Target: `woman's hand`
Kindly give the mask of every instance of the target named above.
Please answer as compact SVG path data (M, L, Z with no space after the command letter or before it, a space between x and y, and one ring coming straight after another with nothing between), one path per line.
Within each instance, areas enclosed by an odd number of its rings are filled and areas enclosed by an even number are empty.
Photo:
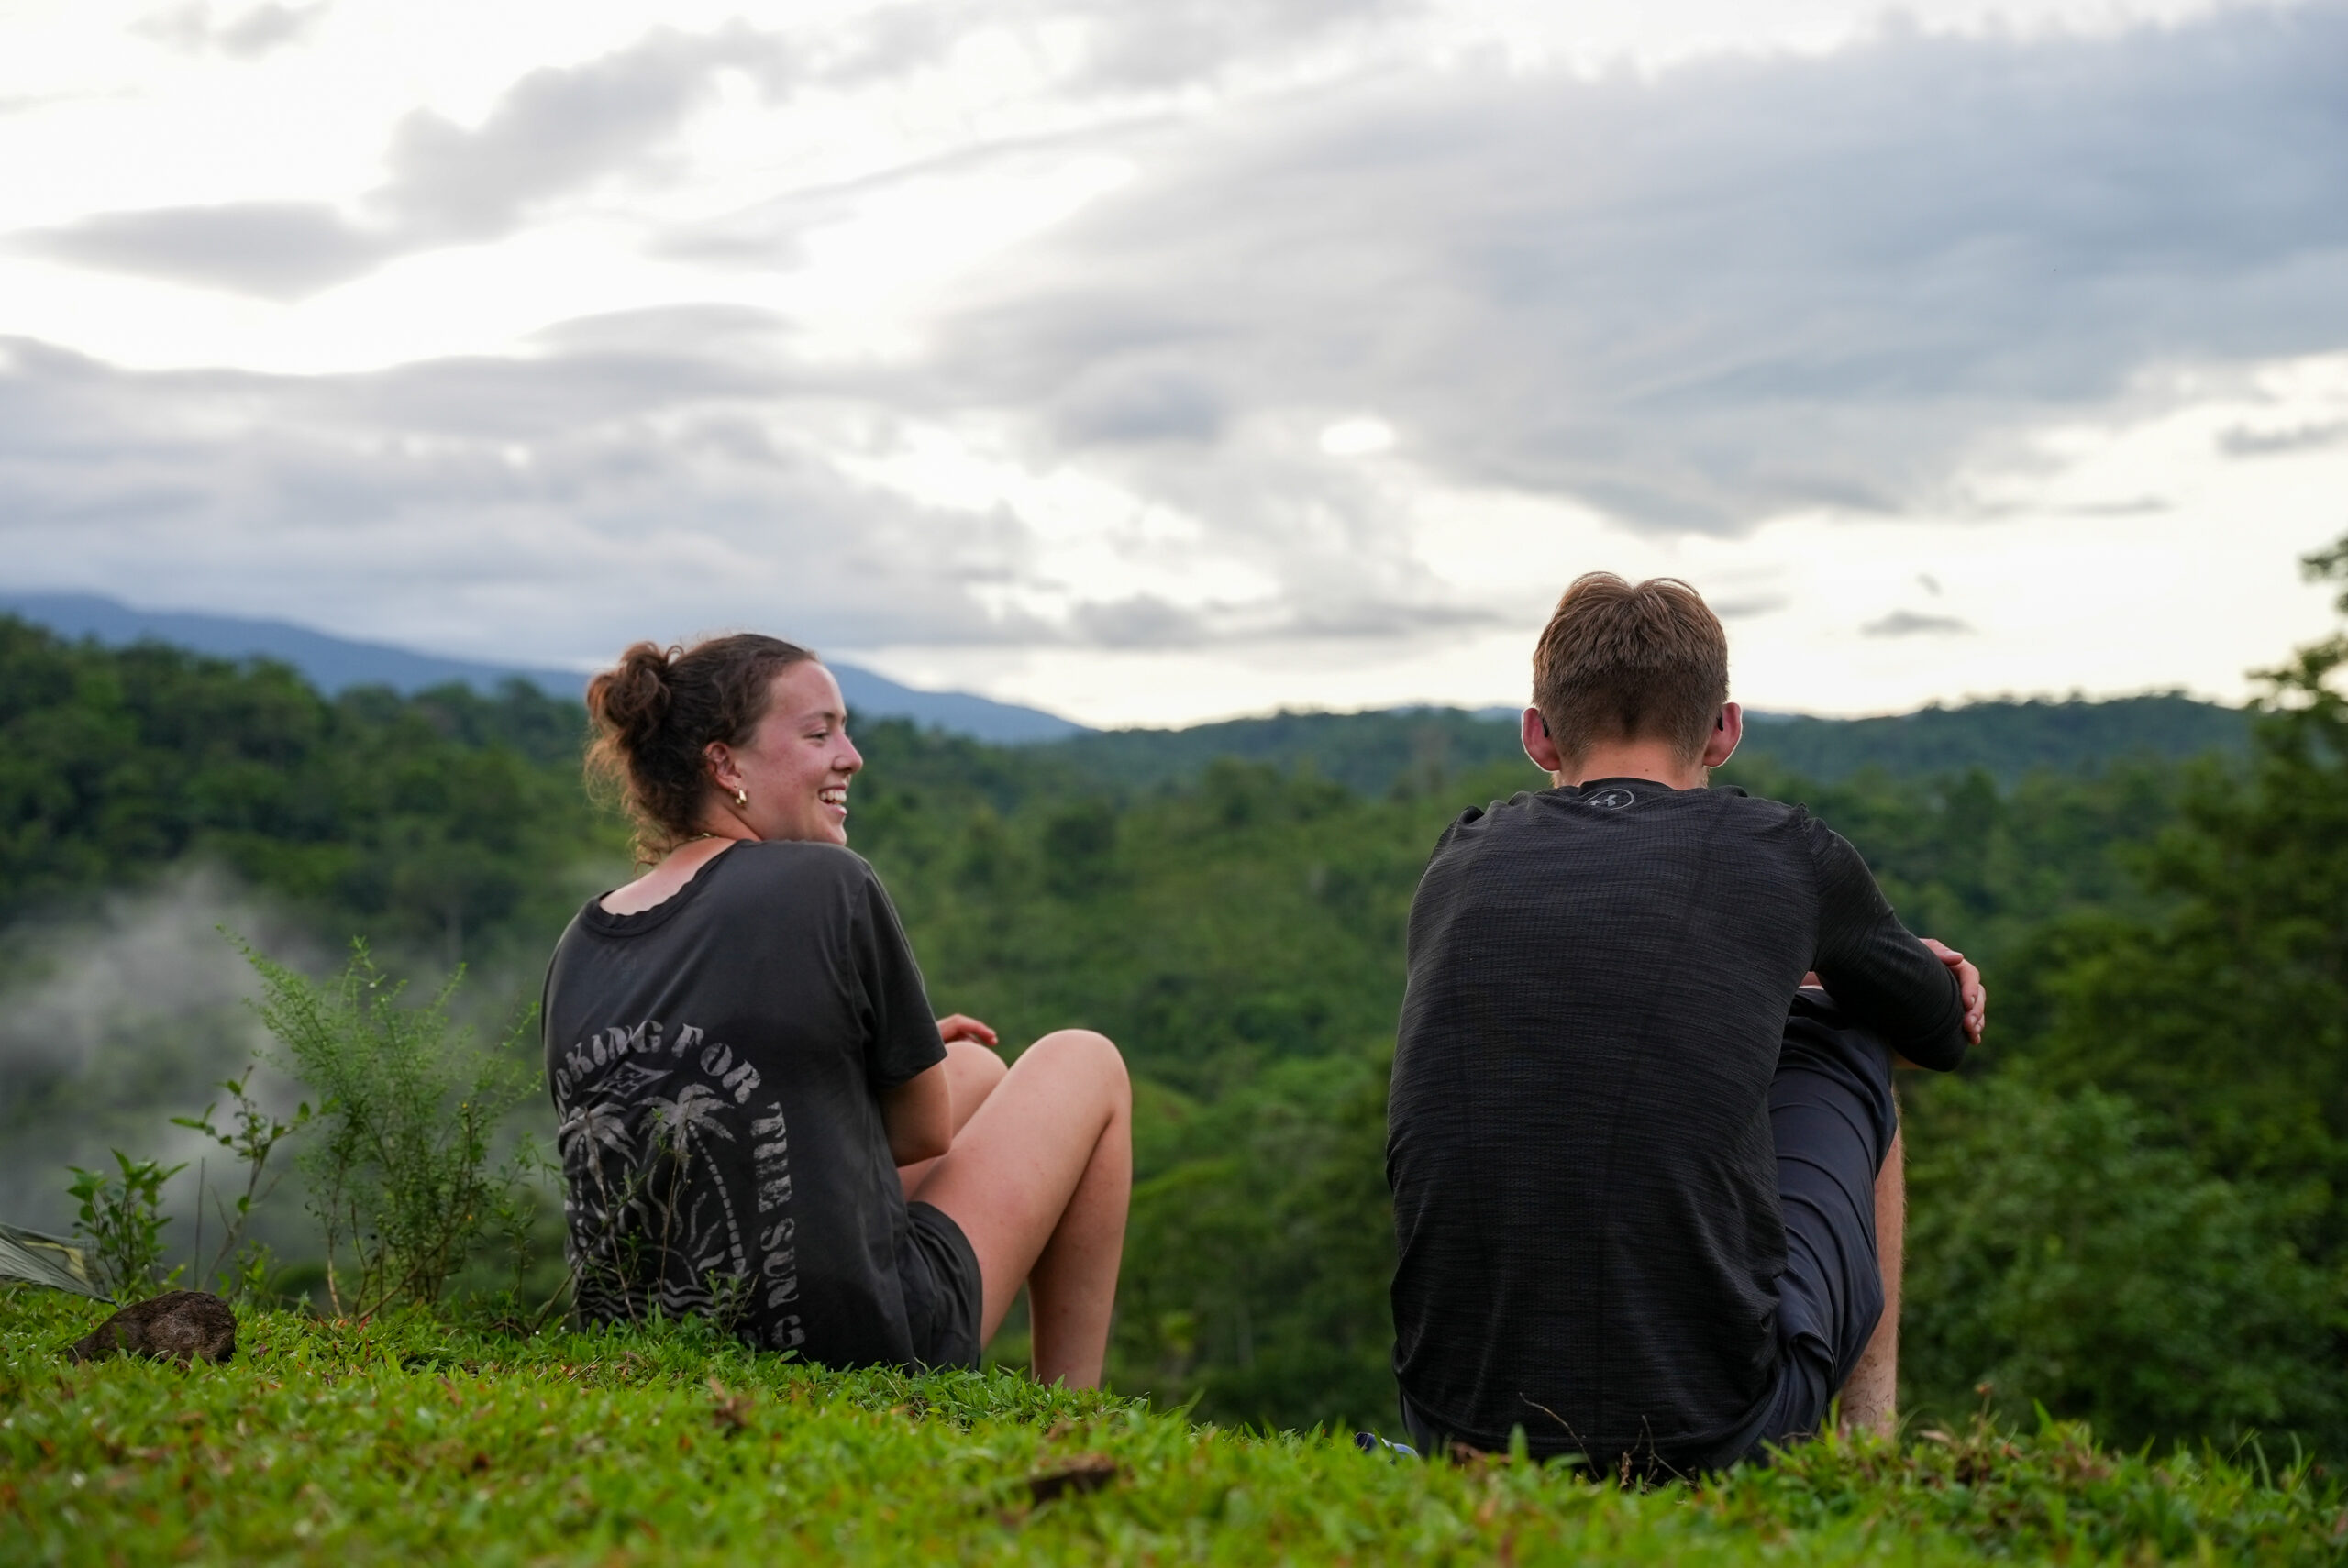
M998 1048L998 1035L995 1030L981 1021L957 1013L939 1019L937 1024L942 1041L948 1044L959 1040L972 1041L989 1048Z

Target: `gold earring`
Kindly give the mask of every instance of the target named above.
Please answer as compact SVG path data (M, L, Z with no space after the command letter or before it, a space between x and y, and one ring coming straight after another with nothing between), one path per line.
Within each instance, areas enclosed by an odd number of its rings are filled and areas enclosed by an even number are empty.
M737 807L746 807L748 802L747 790L738 786L734 793L734 800Z

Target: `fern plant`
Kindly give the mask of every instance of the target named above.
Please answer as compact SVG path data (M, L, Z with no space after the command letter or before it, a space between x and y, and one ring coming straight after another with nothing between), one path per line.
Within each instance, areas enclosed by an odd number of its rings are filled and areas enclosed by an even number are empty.
M528 1079L506 1049L483 1051L449 1018L449 1004L464 975L461 967L424 1004L404 1001L404 984L384 975L362 943L355 941L351 958L338 977L314 981L240 943L264 987L255 1009L282 1054L280 1064L320 1097L300 1166L307 1181L309 1208L323 1228L328 1297L336 1312L365 1316L393 1303L433 1304L528 1174L520 1162L493 1167L491 1143L502 1116L527 1092ZM526 1014L507 1035L508 1047L529 1029L534 1014Z

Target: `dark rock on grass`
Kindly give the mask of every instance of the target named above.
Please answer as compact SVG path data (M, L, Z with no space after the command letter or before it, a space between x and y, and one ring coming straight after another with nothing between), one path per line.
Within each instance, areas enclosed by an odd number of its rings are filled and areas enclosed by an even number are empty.
M97 1360L118 1352L187 1364L193 1359L221 1363L233 1358L236 1348L236 1321L230 1307L220 1297L205 1293L182 1290L170 1292L121 1309L64 1351L68 1359L78 1363Z
M1083 1456L1067 1469L1033 1477L1026 1483L1034 1503L1042 1504L1065 1496L1092 1492L1106 1486L1119 1475L1119 1466L1114 1460L1102 1456Z

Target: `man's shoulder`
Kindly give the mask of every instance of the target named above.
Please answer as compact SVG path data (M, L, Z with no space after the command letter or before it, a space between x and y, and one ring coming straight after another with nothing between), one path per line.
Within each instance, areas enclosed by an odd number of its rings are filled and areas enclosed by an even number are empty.
M1806 805L1750 794L1739 786L1719 786L1689 793L1700 793L1717 802L1722 810L1755 822L1805 823L1815 820Z
M1487 843L1513 836L1524 831L1545 813L1545 802L1558 793L1554 790L1521 790L1506 800L1492 800L1483 806L1467 806L1447 825L1435 842L1434 858L1443 859L1446 851L1471 852Z
M1463 809L1451 823L1451 830L1468 828L1479 823L1489 823L1512 814L1523 814L1540 796L1555 793L1550 791L1520 790L1504 801L1495 799L1481 806L1471 805Z

